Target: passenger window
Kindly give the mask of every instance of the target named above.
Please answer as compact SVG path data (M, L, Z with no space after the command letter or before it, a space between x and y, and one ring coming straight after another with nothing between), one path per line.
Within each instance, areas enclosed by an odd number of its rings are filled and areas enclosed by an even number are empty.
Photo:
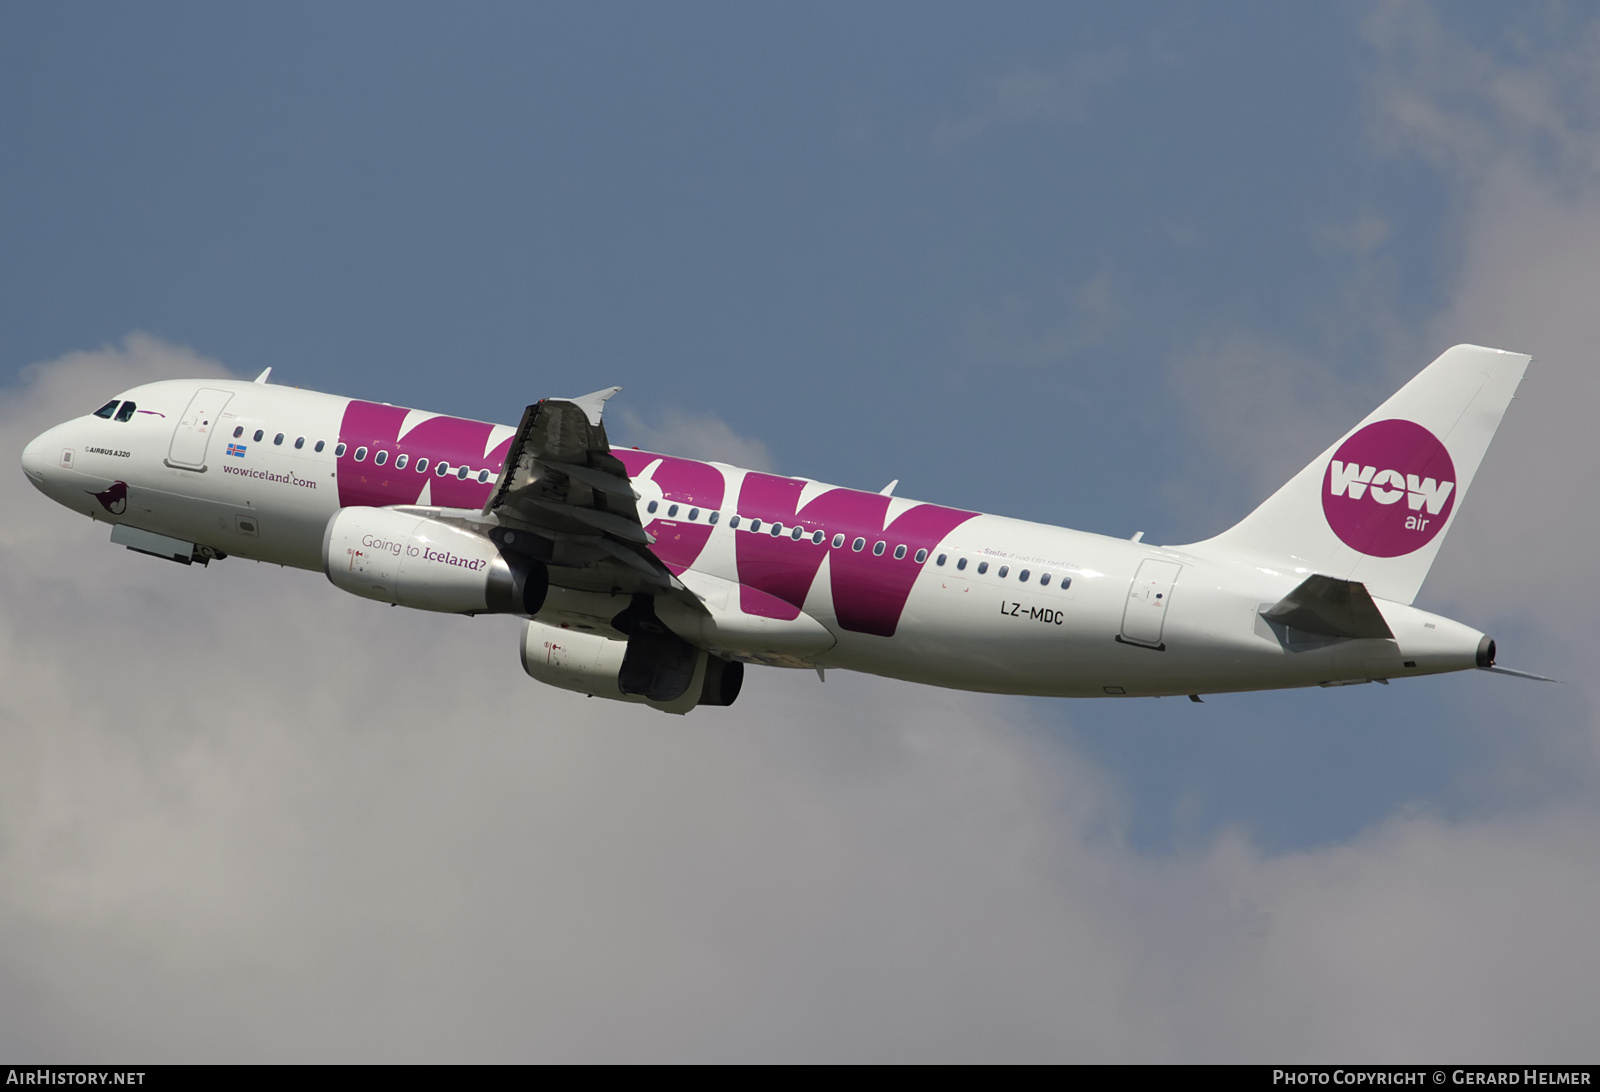
M978 574L981 575L986 574L988 569L988 563L984 561L979 563L977 570Z
M886 543L880 540L875 545L873 549L874 556L882 556L886 549Z
M907 551L906 545L900 544L896 546L893 556L897 560L901 560L905 558Z
M947 558L947 554L941 554L936 557L936 566L941 566L945 565Z
M1061 591L1069 588L1071 584L1071 577L1061 577L1060 586Z
M264 430L258 429L253 433L253 440L256 442L260 442L264 436Z
M671 504L668 509L667 514L668 518L673 518L677 516L679 506L676 504Z
M448 475L450 468L448 463L442 460L435 465L436 475L442 477Z
M402 453L397 456L395 462L395 468L402 471L408 465L409 459L408 454Z
M465 466L461 466L457 471L458 480L464 480L469 476L470 470Z
M1020 571L1019 576L1019 581L1026 583L1029 579L1030 575L1030 571L1026 569Z
M752 518L750 526L750 530L753 532L759 532L761 528L761 520L758 518Z
M859 552L865 547L865 539L861 537L858 537L853 540L851 548L853 552Z
M273 442L275 446L281 446L285 438L285 434L279 432L275 437Z
M820 545L824 542L825 538L824 531L815 531L812 537L813 544Z
M299 450L303 449L305 442L305 438L301 436L296 438L294 445L295 450Z
M120 401L119 399L114 399L95 411L92 415L109 420L113 415Z
M335 452L336 457L342 458L345 454L347 450L347 445L341 442L336 445Z
M130 420L136 411L136 404L131 401L125 401L115 417L116 422L126 422Z
M489 471L486 469L482 469L478 475L478 480L480 484L486 484L489 479Z
M846 537L841 533L835 533L831 542L831 547L834 549L838 549L842 547Z
M688 514L688 519L692 522L698 520L699 508L691 508Z
M1042 574L1041 573L1040 582L1041 586L1048 586L1051 581L1051 574L1047 572Z
M429 460L425 457L419 457L416 463L415 470L419 473L424 473L427 471L429 464Z
M1009 570L1009 566L1003 565L997 570L997 576L1000 578L1005 578L1008 574Z
M240 438L242 435L244 430L242 425L236 427L233 433L234 438Z
M374 461L376 465L381 466L387 464L388 454L387 450L382 450L375 454Z
M927 560L928 552L926 549L919 549L914 558L915 562L919 564L923 563Z
M364 445L355 449L354 458L356 462L364 461L367 455L368 450Z
M319 439L314 446L314 452L321 453L324 449L325 441Z
M741 518L736 514L730 518L729 525L731 529L736 529L740 526Z
M656 512L659 506L657 501L652 500L647 506L647 512L652 514Z
M784 529L782 523L774 523L770 530L770 534L775 537L781 535Z
M966 568L967 562L966 558L963 557L958 559L956 567L958 571L962 571Z
M804 534L803 528L799 526L795 526L791 532L791 539L798 542Z
M713 525L717 524L721 513L714 511L709 514L708 522Z

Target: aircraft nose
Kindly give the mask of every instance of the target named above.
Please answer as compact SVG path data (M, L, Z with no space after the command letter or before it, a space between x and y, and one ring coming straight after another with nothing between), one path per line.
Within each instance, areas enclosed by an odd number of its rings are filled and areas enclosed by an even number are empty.
M25 446L21 458L21 465L28 478L37 487L44 488L49 470L55 466L61 453L58 427L47 431L36 437Z

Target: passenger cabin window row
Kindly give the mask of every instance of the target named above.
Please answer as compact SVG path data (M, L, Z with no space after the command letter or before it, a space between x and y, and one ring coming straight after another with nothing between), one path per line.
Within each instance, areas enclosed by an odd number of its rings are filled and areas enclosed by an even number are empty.
M454 466L442 460L432 465L437 476L444 477L452 474L460 480L475 478L480 483L487 483L492 475L499 472L488 469L473 469L464 465ZM430 459L422 455L413 459L407 452L394 455L394 469L403 470L409 466L417 473L426 473L430 466ZM372 457L376 466L385 466L391 457L388 450L380 449ZM355 449L353 457L357 462L366 461L370 449L363 444ZM349 446L341 441L334 448L335 458L344 458ZM300 436L293 439L293 449L302 450L306 443L306 437ZM287 438L285 433L277 433L272 440L273 446L282 446ZM255 442L263 442L266 430L256 429L251 436ZM311 450L320 454L325 449L326 441L318 439ZM236 439L243 437L245 429L242 425L235 428L233 435ZM97 410L97 415L108 416L105 412Z
M303 450L307 439L303 436L299 436L294 441L292 446L297 450ZM286 439L286 434L277 432L272 442L276 446L282 446ZM266 433L261 429L256 429L251 436L255 442L262 442ZM319 439L314 443L313 452L320 453L325 449L325 441ZM234 429L233 436L236 440L244 436L244 426L240 425Z
M489 469L473 469L464 465L454 466L443 459L433 464L435 476L444 477L454 475L459 481L474 478L481 484L486 484L490 479L492 473L499 474ZM405 470L409 464L416 474L428 473L430 462L427 457L420 456L412 463L408 454L401 453L395 456L395 470ZM386 449L380 449L373 456L374 465L381 466L387 465L390 454ZM356 448L353 454L354 461L364 462L369 454L369 448L363 445ZM336 457L343 457L348 446L341 442L335 449Z
M828 541L832 549L843 549L848 537L842 533L835 533L830 541L823 530L808 531L801 526L787 526L779 521L766 522L759 518L734 515L729 518L727 526L735 530L743 529L750 533L765 533L775 537L787 537L796 542L809 539L816 546ZM699 522L702 514L701 509L675 503L652 500L645 506L648 515L669 519L684 519L690 522ZM1054 581L1061 590L1070 588L1071 578L1063 575L1058 578L1048 572L1038 573L1037 582L1042 587L1049 587ZM860 552L868 547L868 539L858 536L848 541L852 552ZM888 541L880 540L872 544L872 555L879 557L890 551ZM893 547L892 556L895 560L904 560L910 551L906 545L898 544ZM1016 572L1016 579L1024 584L1032 581L1034 574L1028 568ZM929 550L920 548L912 556L916 565L928 561ZM722 514L716 510L705 514L705 523L716 525ZM995 575L1002 580L1010 577L1010 566L1001 564ZM968 567L968 559L963 556L956 559L954 568L964 572ZM990 567L988 561L980 561L976 568L977 575L987 575ZM950 554L940 553L935 560L935 565L943 567L950 561Z
M766 533L775 538L786 536L796 542L808 539L816 546L829 540L823 530L808 531L799 525L787 526L780 521L765 522L759 518L732 515L728 521L729 529L739 530L743 525L749 533ZM682 518L692 523L699 522L703 513L707 525L718 525L722 514L715 510L702 513L701 508L668 502L664 516L668 520ZM466 466L454 466L442 460L431 465L438 477L454 476L463 481L474 476L479 483L487 483L494 472L488 469L473 470ZM94 412L94 416L123 422L130 421L137 409L135 402L113 399ZM427 473L430 465L429 457L400 453L394 456L394 469L403 471L409 466L417 473ZM391 455L385 448L372 455L375 466L386 466ZM846 542L846 534L836 532L829 543L832 549L842 549ZM881 558L888 550L888 542L880 540L873 544L872 555ZM904 560L909 552L905 544L896 544L892 553L894 560ZM370 449L363 444L355 449L353 457L356 462L366 461ZM850 541L850 550L860 552L866 548L867 539L859 536ZM1055 578L1049 571L1038 574L1038 585L1049 588ZM1031 570L1023 568L1015 576L1020 583L1028 583L1032 578ZM914 562L922 565L928 558L928 550L919 548L914 555ZM975 568L978 575L988 575L990 562L980 560ZM662 502L651 500L646 507L651 516L660 512ZM998 579L1009 579L1009 565L1000 565L995 574ZM1062 575L1056 585L1063 591L1071 586L1071 577ZM956 559L955 570L965 572L969 560L963 556ZM341 442L335 445L334 455L343 458L349 447ZM933 562L940 568L946 565L950 555L941 552ZM307 437L297 436L292 445L296 451L304 448ZM272 440L273 446L283 446L287 435L280 432ZM265 429L255 429L252 437L255 442L264 441ZM322 453L326 442L318 438L311 450ZM243 438L245 429L241 424L232 432L235 439Z
M1055 578L1050 572L1043 572L1038 575L1038 584L1043 587L1049 587ZM1018 570L1017 579L1023 583L1028 583L1032 575L1028 568ZM1070 576L1061 575L1057 586L1064 591L1072 585ZM1002 564L994 574L1001 579L1009 578L1010 567ZM977 575L987 575L989 568L989 562L980 560L976 568ZM963 571L967 568L968 562L967 557L959 557L954 567L959 571ZM936 566L944 566L948 559L948 554L939 554L935 561Z

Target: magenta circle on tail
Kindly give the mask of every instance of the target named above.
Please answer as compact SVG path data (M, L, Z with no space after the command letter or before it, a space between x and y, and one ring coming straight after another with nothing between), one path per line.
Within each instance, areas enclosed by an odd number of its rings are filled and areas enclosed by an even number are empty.
M1322 505L1329 526L1346 545L1371 557L1396 557L1409 554L1431 542L1447 526L1457 492L1454 464L1444 444L1427 429L1409 420L1393 419L1370 423L1347 438L1331 458L1324 476Z

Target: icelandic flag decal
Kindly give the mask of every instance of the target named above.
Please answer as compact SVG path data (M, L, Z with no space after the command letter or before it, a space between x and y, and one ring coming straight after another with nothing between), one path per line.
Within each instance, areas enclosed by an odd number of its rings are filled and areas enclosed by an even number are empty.
M246 451L246 445L237 443L229 443L227 449L227 455L239 457L243 457Z

